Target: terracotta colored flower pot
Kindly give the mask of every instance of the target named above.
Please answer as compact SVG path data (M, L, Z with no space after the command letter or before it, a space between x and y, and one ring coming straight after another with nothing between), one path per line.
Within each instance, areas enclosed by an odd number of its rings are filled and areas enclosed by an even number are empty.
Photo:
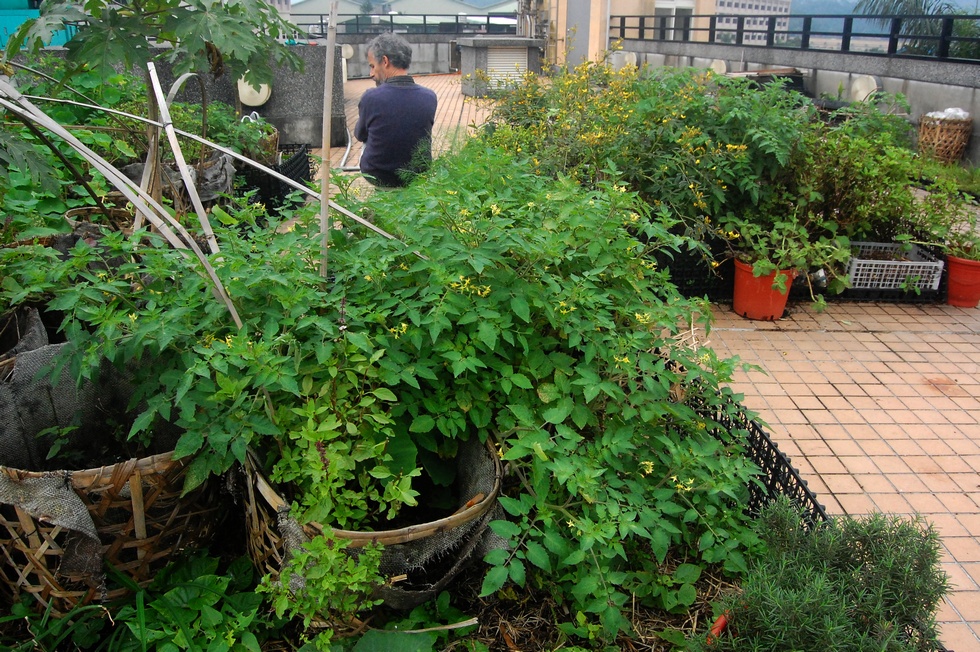
M953 306L971 308L976 308L980 302L980 261L976 261L957 257L949 256L947 260L948 276L948 290L947 303Z
M792 270L774 272L768 275L758 277L754 276L752 265L735 260L735 274L733 304L733 308L736 313L749 319L760 320L775 320L781 318L784 312L794 274ZM785 285L786 289L783 293L773 287L777 273L788 276Z

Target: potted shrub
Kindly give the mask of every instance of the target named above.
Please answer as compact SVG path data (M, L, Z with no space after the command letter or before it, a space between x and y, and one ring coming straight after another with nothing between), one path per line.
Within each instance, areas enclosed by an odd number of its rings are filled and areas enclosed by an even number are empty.
M748 573L737 589L728 590L716 606L719 617L711 632L689 641L688 649L700 652L757 649L821 652L825 650L943 650L935 617L951 585L942 565L942 545L936 529L919 517L910 518L877 513L861 517L838 516L825 523L806 528L798 510L783 497L763 509L756 528L768 551L754 560Z
M838 271L846 262L850 255L847 238L835 234L835 224L823 221L808 209L803 200L790 200L782 202L773 201L767 210L746 211L739 215L727 215L719 221L719 226L728 236L736 271L732 308L739 314L750 319L773 320L782 317L793 280L797 274L805 275L807 286L818 310L825 305L825 299L814 290L810 274L815 270L822 270L831 277L830 291L839 291L841 284L838 278Z
M980 236L977 205L968 201L951 180L938 180L928 188L920 201L916 219L920 229L930 241L929 244L940 247L947 255L948 284L947 303L954 306L972 308L980 304Z

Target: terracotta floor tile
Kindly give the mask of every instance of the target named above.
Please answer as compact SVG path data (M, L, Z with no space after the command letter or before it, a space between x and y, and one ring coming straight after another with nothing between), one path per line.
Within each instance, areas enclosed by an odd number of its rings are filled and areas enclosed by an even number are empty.
M965 513L971 513L977 511L977 505L969 496L962 493L950 492L952 493L936 493L935 496L944 506L948 512L952 514Z
M974 652L980 649L980 637L976 634L976 629L963 622L943 622L940 628L940 639L944 647L953 652Z
M947 598L940 606L937 612L937 622L943 623L942 632L947 634L949 625L953 623L960 624L962 618L951 602ZM946 641L945 636L942 640Z
M971 621L980 622L980 600L977 600L977 592L973 591L955 591L948 597L949 601L962 618L969 622Z
M980 591L980 586L977 585L973 577L967 571L965 565L953 562L945 562L941 565L944 572L945 572L954 591L959 592L975 592Z
M927 520L934 525L942 537L969 536L969 532L958 519L956 515L952 514L940 514L929 515ZM980 564L977 564L976 572L980 572Z
M980 472L980 455L965 455L962 459L975 471Z
M881 440L880 429L887 428L895 424L847 424L846 429L852 438L860 442L867 440Z
M980 474L972 472L966 473L954 473L950 474L951 479L966 493L974 493L980 491Z
M911 514L913 511L909 503L904 496L897 494L882 494L872 494L873 500L878 510L884 513L895 514Z
M980 541L975 537L949 537L943 540L943 544L955 560L963 562L980 562Z
M937 493L957 492L964 493L957 481L949 475L944 473L927 473L918 475L930 492Z
M878 407L884 410L899 410L903 411L908 409L902 399L892 395L895 391L895 387L889 387L889 394L878 397Z
M928 491L927 486L918 475L911 473L892 473L885 476L899 493L923 493Z
M851 516L860 516L869 514L873 512L877 509L875 504L869 496L864 494L836 494L835 496L839 503L844 514Z
M956 452L954 448L948 443L939 439L924 438L924 439L918 441L919 446L925 454L932 456L944 456L952 454Z
M956 518L963 526L971 536L980 538L980 512L972 514L957 514Z
M940 467L948 473L966 473L972 469L962 457L954 455L937 455L932 457Z
M880 455L893 455L894 451L888 442L877 439L866 439L858 442L862 450L868 455L874 457Z
M933 493L904 493L904 497L916 513L927 515L939 513L949 513L946 507ZM977 553L980 554L980 548Z
M880 458L876 458L875 462L880 471L886 474L894 474L909 473L910 469L901 458L895 457L884 457Z
M864 490L855 478L849 474L833 474L821 473L820 476L830 491L836 495L840 499L841 495L846 494L865 494Z
M913 472L920 474L924 474L943 473L942 467L930 457L923 455L913 455L896 450L902 457L905 462Z
M842 456L839 451L835 451L838 455L839 459L850 474L866 474L875 472L879 469L872 458L863 455L859 456Z
M812 456L807 458L813 467L815 472L820 474L829 484L828 474L840 475L846 473L846 469L838 458L832 455L830 456Z
M969 563L964 563L960 564L964 571L969 575L971 579L978 588L980 588L980 563L974 562Z

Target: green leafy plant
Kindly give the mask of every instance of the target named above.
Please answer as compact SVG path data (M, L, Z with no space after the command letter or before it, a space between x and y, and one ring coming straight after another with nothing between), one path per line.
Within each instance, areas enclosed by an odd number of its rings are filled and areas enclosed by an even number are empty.
M201 552L190 552L176 559L156 576L149 586L142 589L123 576L120 580L130 584L133 593L120 603L80 606L57 618L49 612L41 614L32 611L28 603L14 603L8 616L0 617L0 625L20 621L27 632L12 631L9 637L0 633L0 644L6 650L98 650L113 652L199 650L225 650L231 652L258 652L268 639L279 636L284 623L267 615L262 595L256 593L251 561L243 557L227 563Z
M918 200L912 220L920 237L919 243L940 248L949 255L970 260L980 260L980 236L977 207L975 203L968 201L958 189L956 183L948 179L940 179L929 186Z
M69 2L45 2L40 16L24 23L7 43L7 58L12 59L26 46L30 52L36 52L50 41L51 34L72 24L72 36L66 44L69 59L77 68L93 70L105 77L116 74L117 67L145 69L145 64L154 59L164 59L172 63L175 76L190 72L217 76L228 74L236 80L244 76L251 84L268 83L273 79L274 66L287 65L299 71L302 67L301 59L278 39L291 35L295 28L280 16L275 8L259 0L246 0L232 4L201 1L147 0L131 5L119 5L103 0L89 0L80 5Z
M374 590L385 582L379 574L381 546L371 544L356 550L349 549L345 542L326 534L309 541L284 564L278 578L265 577L261 591L271 594L273 608L279 617L287 614L301 618L307 629L320 614L330 614L331 621L347 629L356 630L361 629L356 622L356 615L382 602L372 597ZM320 629L312 640L317 649L327 651L334 636L333 628L327 627Z
M459 441L492 439L522 482L501 501L510 516L493 526L513 547L492 555L484 592L493 593L508 583L545 588L585 619L594 635L607 641L630 628L625 614L632 599L677 610L687 608L698 566L720 564L737 573L757 543L740 506L756 468L742 456L738 432L719 439L712 421L688 401L722 402L716 388L732 365L678 338L709 314L702 303L681 298L649 258L659 248L682 246L673 221L629 191L612 164L591 189L568 177L535 175L527 161L475 142L436 162L424 181L395 193L377 193L362 208L395 239L359 228L330 231L329 277L320 274L322 259L315 208L302 206L257 228L265 210L252 204L211 211L222 250L211 262L243 320L239 327L213 295L211 281L182 255L143 231L131 237L110 233L93 243L82 241L66 257L32 244L0 252L5 266L4 296L13 303L40 299L66 314L62 328L70 343L65 361L80 379L92 374L106 358L120 366L143 359L136 371L137 400L147 401L133 435L166 420L183 430L174 455L189 458L188 487L234 466L253 448L285 493L298 519L346 529L377 528L419 500L415 480L421 472L438 488L452 485ZM364 591L339 605L327 601L328 585L291 599L305 619L333 609L340 624L372 602L367 590L377 573L367 564L357 569ZM354 572L341 547L318 543L308 550L324 583ZM673 554L690 559L689 565L663 570L661 565Z
M756 526L769 552L755 559L741 585L718 605L718 614L725 613L728 624L724 634L703 636L693 643L694 650L790 649L805 652L831 649L915 651L938 649L935 614L950 585L941 565L941 544L936 530L922 520L876 513L862 518L838 517L810 529L804 528L797 510L783 497L765 509Z
M200 555L195 555L169 566L158 576L147 590L136 594L134 603L118 610L114 618L117 630L110 643L110 649L119 651L136 650L227 650L231 652L259 652L262 639L277 627L262 609L263 597L253 590L254 582L251 561L241 557L219 572L219 559Z

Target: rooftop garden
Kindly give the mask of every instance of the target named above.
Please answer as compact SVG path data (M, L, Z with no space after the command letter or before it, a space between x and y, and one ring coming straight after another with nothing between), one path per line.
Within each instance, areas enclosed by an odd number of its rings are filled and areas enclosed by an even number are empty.
M622 69L592 63L545 78L529 78L500 96L492 122L403 191L336 197L345 210L371 219L373 230L339 215L325 226L315 202L266 206L234 184L200 211L192 190L160 187L164 214L145 227L94 151L118 167L143 159L152 139L92 108L60 103L51 113L86 147L66 147L48 126L10 119L4 125L0 302L8 316L33 307L48 321L42 374L10 372L3 382L24 385L19 397L58 396L73 387L102 411L110 385L125 407L93 429L52 403L52 421L36 432L9 431L40 451L41 462L0 484L10 494L31 473L109 466L120 474L130 458L164 449L168 464L159 485L147 488L138 474L112 486L131 511L118 523L92 507L97 566L68 574L77 528L23 498L3 501L4 592L13 605L0 622L0 639L11 649L153 650L830 649L939 650L934 617L947 587L935 532L926 522L891 518L810 520L782 499L761 511L746 509L753 487L765 482L749 451L743 409L726 385L739 360L720 358L701 340L711 327L708 299L678 287L672 270L685 255L710 275L737 257L757 272L796 269L818 304L844 288L851 241L872 238L944 248L975 233L951 226L965 200L942 168L915 155L905 119L880 110L889 102L856 105L828 117L795 92L698 71ZM128 75L97 76L47 65L48 77L16 72L21 88L56 97L82 85L96 102L142 116L148 87ZM169 107L191 133L207 114L211 140L257 156L268 131L217 105ZM161 554L151 548L146 521L187 536ZM150 513L163 502L190 515L177 526ZM213 527L191 531L193 513L206 508ZM51 539L49 567L29 522ZM94 205L86 220L65 220L66 211ZM178 138L172 164L184 176ZM110 225L109 208L130 215ZM25 345L10 360L33 359Z

